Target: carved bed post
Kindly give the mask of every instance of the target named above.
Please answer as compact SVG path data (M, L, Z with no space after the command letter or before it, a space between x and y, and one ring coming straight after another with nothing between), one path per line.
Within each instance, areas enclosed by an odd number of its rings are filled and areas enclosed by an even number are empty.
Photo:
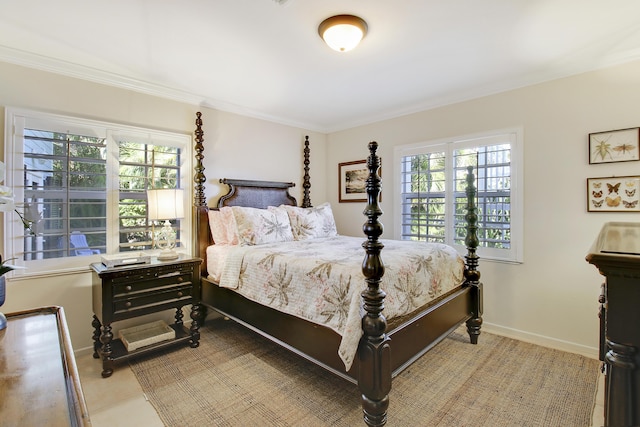
M206 177L204 173L203 158L204 144L202 125L202 112L196 112L196 128L194 132L195 136L195 157L196 163L194 168L195 172L194 179L194 223L196 240L195 256L206 259L206 247L211 244L211 237L208 227L208 209L204 192L204 185L206 181ZM206 277L206 263L201 263L201 274Z
M304 167L303 190L303 200L302 207L306 208L312 206L310 198L310 191L311 185L310 181L309 168L310 161L309 159L310 155L309 140L309 136L305 136L304 161Z
M202 125L201 112L197 112L196 117L195 142L196 160L194 181L195 185L194 204L194 212L196 243L195 251L197 256L204 259L203 254L206 250L208 239L202 239L201 233L206 233L209 235L207 224L207 207L204 192L204 184L206 180L204 173L203 159L204 144ZM190 316L192 320L190 330L192 338L190 339L191 347L198 347L200 337L199 328L204 322L206 315L206 308L201 304L193 304ZM203 261L200 266L201 274L206 274L206 265Z
M473 171L473 166L467 168L466 186L467 206L465 217L467 224L467 234L465 238L465 244L467 248L465 276L467 284L471 287L473 298L473 317L466 321L467 329L471 343L477 344L482 322L482 284L480 281L480 273L478 269L479 258L476 252L479 242L477 235L477 208L475 202L476 195L475 178Z
M204 193L204 184L206 180L204 173L205 168L204 167L202 161L204 157L203 152L204 151L203 138L204 133L202 129L201 111L196 113L197 118L196 119L195 142L196 160L194 181L195 183L195 194L194 203L196 207L206 206L206 203Z
M363 274L368 288L362 292L365 313L362 319L363 334L358 351L359 362L358 383L362 398L362 405L365 423L369 426L382 426L386 424L387 418L387 409L389 405L389 393L391 389L391 375L389 339L385 333L387 324L383 314L385 293L380 287L381 278L384 274L384 265L380 256L380 252L384 245L378 240L383 232L383 225L377 220L382 213L379 205L380 179L378 173L380 161L376 154L378 143L374 141L369 143L370 155L367 162L369 173L366 183L367 198L368 202L363 213L367 216L367 221L362 228L368 239L362 245L366 252L362 267Z

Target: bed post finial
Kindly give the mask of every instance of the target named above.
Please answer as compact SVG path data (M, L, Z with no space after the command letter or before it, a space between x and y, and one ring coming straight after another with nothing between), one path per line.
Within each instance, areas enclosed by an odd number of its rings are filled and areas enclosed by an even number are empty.
M381 250L384 246L379 240L384 228L377 218L383 213L379 205L379 196L381 188L379 174L380 160L376 153L379 144L374 141L369 143L370 156L367 161L369 173L366 183L367 198L368 202L363 213L367 216L367 221L362 228L368 239L362 245L366 252L362 267L362 271L368 288L361 293L364 303L365 314L362 319L363 334L358 352L359 362L358 384L362 397L362 405L365 423L369 426L382 426L386 424L387 418L387 409L389 405L389 393L391 389L391 375L389 339L385 332L387 323L383 314L385 293L379 286L385 269L380 254Z
M310 189L311 187L309 171L309 166L310 162L309 157L310 152L309 143L309 136L305 136L304 161L304 166L303 189L303 200L302 207L308 208L312 206L310 198Z
M477 225L478 217L477 215L475 177L473 173L473 166L467 166L466 188L467 204L465 218L467 225L467 233L465 239L465 244L467 248L467 253L465 257L466 262L465 277L467 283L471 288L473 295L473 316L466 323L470 340L473 344L477 344L482 322L482 284L480 281L480 273L478 269L479 258L475 251L479 245L479 241L477 235Z
M202 112L197 112L195 124L196 124L195 137L195 148L196 154L195 156L196 160L194 181L195 183L195 196L194 200L195 206L206 206L206 203L204 193L204 184L206 180L204 173L205 168L204 167L202 161L204 157L203 152L204 151L203 138L204 133L202 129Z

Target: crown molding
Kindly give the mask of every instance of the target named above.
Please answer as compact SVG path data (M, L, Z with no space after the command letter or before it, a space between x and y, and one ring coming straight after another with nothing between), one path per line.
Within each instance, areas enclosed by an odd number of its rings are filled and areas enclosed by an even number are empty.
M179 89L160 84L145 81L66 61L0 45L0 61L29 68L74 78L108 86L115 87L175 101L218 110L298 128L327 134L327 129L312 123L297 122L286 118L275 116L223 101L205 97Z
M177 89L117 74L75 63L11 48L0 45L0 60L6 62L30 68L105 85L116 87L193 104L198 104L202 101L202 97Z

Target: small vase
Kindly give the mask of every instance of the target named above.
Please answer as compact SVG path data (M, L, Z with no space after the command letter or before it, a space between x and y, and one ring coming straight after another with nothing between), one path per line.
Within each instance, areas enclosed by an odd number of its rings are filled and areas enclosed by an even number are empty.
M6 289L6 283L5 278L4 276L0 276L0 306L2 306L5 301ZM5 329L7 325L7 321L6 318L3 313L0 312L0 331Z

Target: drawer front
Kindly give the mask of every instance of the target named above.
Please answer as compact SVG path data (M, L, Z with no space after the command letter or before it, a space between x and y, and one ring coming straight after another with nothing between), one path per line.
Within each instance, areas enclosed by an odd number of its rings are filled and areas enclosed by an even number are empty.
M191 301L193 288L190 282L188 285L170 287L152 292L142 292L134 294L126 295L115 298L113 302L114 313L119 313L132 311L145 308L152 306L179 302L185 305Z
M154 289L169 287L177 285L187 285L192 283L192 276L191 272L183 272L177 271L172 273L161 275L146 275L143 277L136 277L125 281L112 283L114 299L131 294L150 291Z
M133 293L142 292L157 288L161 288L174 285L185 285L192 282L195 273L193 264L179 264L177 265L169 265L136 271L129 274L115 277L112 278L111 283L114 297Z

